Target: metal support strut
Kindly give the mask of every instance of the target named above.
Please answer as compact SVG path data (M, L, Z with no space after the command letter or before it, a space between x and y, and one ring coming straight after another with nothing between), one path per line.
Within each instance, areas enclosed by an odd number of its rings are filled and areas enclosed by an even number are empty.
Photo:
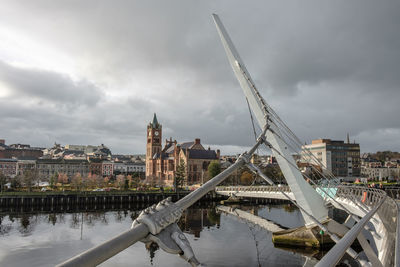
M176 223L182 215L182 209L176 206L176 204L171 202L171 198L170 197L157 204L143 210L138 217L132 224L132 228L142 223L146 225L150 231L149 235L141 241L145 243L156 243L165 251L172 254L178 254L193 266L200 266L199 262L196 258L188 240Z
M167 252L181 255L185 259L194 266L199 266L199 263L195 257L189 243L182 232L178 227L176 223L182 215L182 211L188 208L209 192L215 189L216 186L227 178L237 169L245 164L251 157L259 146L263 143L268 127L264 127L263 131L257 139L257 141L249 151L241 154L235 163L227 169L216 176L188 195L174 203L169 199L164 200L157 204L143 210L133 224L131 229L122 233L118 236L84 252L58 265L57 267L96 266L122 251L138 241L148 242L151 241L155 242Z

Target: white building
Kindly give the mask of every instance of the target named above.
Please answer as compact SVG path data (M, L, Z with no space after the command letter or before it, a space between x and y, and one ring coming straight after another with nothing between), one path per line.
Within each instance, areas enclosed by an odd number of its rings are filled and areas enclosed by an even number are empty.
M312 144L302 146L302 162L318 165L322 165L322 169L325 173L329 173L329 172L338 177L360 177L360 145L355 143L352 144L348 142L331 140L329 139L312 140Z
M361 172L362 176L366 177L370 180L380 180L378 181L387 180L394 180L399 179L400 175L400 168L393 168L381 167L373 168L364 166L361 168Z

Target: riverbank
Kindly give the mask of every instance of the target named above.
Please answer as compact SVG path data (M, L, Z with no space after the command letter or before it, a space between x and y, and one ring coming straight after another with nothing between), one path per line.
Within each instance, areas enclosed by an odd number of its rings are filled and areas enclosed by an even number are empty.
M107 192L103 191L86 191L84 192L8 192L0 195L0 211L15 211L26 212L35 210L38 211L52 211L56 210L67 211L73 211L77 209L83 210L104 209L119 207L123 206L129 209L138 206L147 206L160 201L170 196L174 202L189 194L191 191L182 191L178 194L174 192L151 192L129 191L113 191ZM212 192L210 192L202 198L202 201L218 201L225 198Z

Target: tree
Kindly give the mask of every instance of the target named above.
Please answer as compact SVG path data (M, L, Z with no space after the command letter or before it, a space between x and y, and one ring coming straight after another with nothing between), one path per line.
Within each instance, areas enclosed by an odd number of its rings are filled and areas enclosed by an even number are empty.
M11 186L11 188L16 189L20 187L21 187L23 178L19 173L18 175L14 177L14 178L10 180Z
M241 183L244 185L249 185L251 184L253 179L253 175L249 172L247 171L245 171L241 174L240 179Z
M90 188L94 188L95 187L97 183L98 176L99 175L90 173L87 178L88 187Z
M58 176L58 182L62 184L62 189L64 192L64 184L68 183L68 176L65 174L64 173L60 173Z
M138 174L136 173L132 179L132 186L135 188L139 187L140 183L140 178Z
M285 179L283 174L278 164L271 164L267 166L264 171L263 171L265 175L275 182L280 183L282 183Z
M186 167L184 161L181 161L179 165L177 167L174 177L174 186L175 192L178 192L178 189L182 186L184 181L186 178Z
M95 183L98 188L100 188L104 187L104 178L100 175L96 175L95 178Z
M108 186L108 184L110 180L110 178L109 177L105 177L103 180L105 186Z
M7 182L7 177L2 173L4 172L0 172L0 192L6 191L5 190L5 185Z
M125 183L125 188L123 189L128 190L132 185L132 181L133 179L131 175L127 175Z
M212 160L208 167L208 171L209 179L211 179L217 175L221 172L221 166L219 161L215 160L213 162Z
M51 188L55 188L54 187L57 181L58 177L58 173L57 172L53 174L50 178L49 184Z
M37 170L35 169L31 171L32 173L32 179L33 181L35 186L39 186L39 184L41 181L40 182L40 177Z
M32 186L33 181L34 183L34 173L30 170L25 170L23 174L23 181L28 190L28 192L31 192Z
M117 175L116 177L115 186L119 188L120 189L122 189L125 184L125 176L120 174L121 175Z
M76 173L71 180L71 183L74 188L79 191L81 189L82 185L82 177L80 173Z

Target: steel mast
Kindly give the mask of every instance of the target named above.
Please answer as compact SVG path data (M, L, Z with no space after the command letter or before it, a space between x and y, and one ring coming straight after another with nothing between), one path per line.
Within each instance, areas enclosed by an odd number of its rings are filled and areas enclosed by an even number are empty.
M246 68L217 14L212 14L220 37L231 66L240 84L260 127L263 129L267 126L269 127L266 135L267 141L279 152L272 151L293 193L298 204L309 213L315 217L320 222L325 221L328 217L328 211L321 196L305 181L301 173L296 167L296 163L287 146L277 135L279 129L272 123L274 119L270 108L259 93ZM317 225L302 211L303 218L307 227L311 227Z

